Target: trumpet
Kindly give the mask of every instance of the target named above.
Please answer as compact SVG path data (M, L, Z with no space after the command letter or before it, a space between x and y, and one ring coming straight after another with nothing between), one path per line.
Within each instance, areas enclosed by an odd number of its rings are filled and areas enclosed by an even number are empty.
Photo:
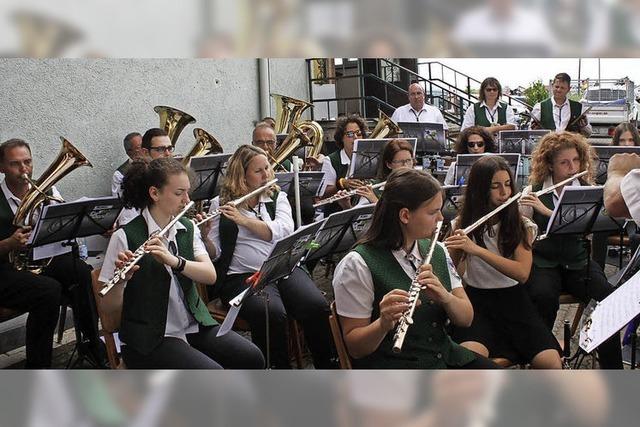
M558 183L544 189L532 193L532 186L530 185L524 188L522 196L531 195L538 197L553 192L557 188L563 186L568 183L574 180L583 176L588 173L588 170L585 170L574 175Z
M177 222L183 216L191 209L195 202L190 201L164 228L151 234L149 238L133 253L133 257L121 268L116 270L113 277L105 284L99 292L100 297L104 297L116 284L125 279L126 275L148 252L145 247L148 242L157 236L164 237Z
M252 197L261 193L266 190L272 186L277 182L277 178L270 181L264 185L241 197L237 199L228 203L234 206L237 206ZM217 217L221 214L221 210L218 207L214 212L205 214L202 220L195 222L195 226L199 226Z
M409 308L405 311L400 319L394 336L393 351L395 353L401 352L402 346L409 326L413 324L413 316L417 303L420 292L422 288L417 279L420 271L416 271L409 290ZM423 265L428 265L431 261L443 223L443 221L439 221L436 226L436 229L431 240L428 252L422 264Z
M345 193L337 194L322 200L312 206L315 208L330 204L336 201L351 197L357 194L357 189L353 189L355 190L350 190ZM371 185L371 189L377 189L383 187L386 183L386 181Z

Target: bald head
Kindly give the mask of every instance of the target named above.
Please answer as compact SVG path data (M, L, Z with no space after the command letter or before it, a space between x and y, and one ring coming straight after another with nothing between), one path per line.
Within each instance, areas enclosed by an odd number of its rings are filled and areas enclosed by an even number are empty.
M409 92L408 96L411 107L416 111L420 111L424 106L425 98L424 94L424 90L420 84L413 83L409 86L408 91Z

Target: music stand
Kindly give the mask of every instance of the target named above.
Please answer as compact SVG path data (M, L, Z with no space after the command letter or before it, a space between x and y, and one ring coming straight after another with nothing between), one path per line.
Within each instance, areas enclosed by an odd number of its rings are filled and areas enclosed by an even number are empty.
M537 144L541 138L550 132L550 130L512 130L508 131L499 131L499 153L515 153L523 155L531 155Z
M343 252L351 248L368 227L373 216L375 205L369 205L359 206L346 210L334 213L328 217L319 231L316 240L318 246L309 250L305 257L305 262L310 262L317 261L328 255L335 253Z
M443 186L442 188L444 192L444 201L442 209L442 213L444 217L446 222L449 223L456 217L461 206L462 200L467 185L458 186L452 185L450 186Z
M80 258L77 238L106 233L116 221L122 209L122 203L119 197L109 197L82 200L45 206L35 226L30 239L30 245L34 247L52 243L61 242L63 246L71 246L75 284L72 286L79 286L78 268L77 263ZM73 315L76 338L76 345L69 361L67 367L77 366L81 361L85 360L95 366L94 361L88 356L89 352L86 348L87 342L82 336L76 315ZM72 364L73 357L77 350L78 359ZM91 321L97 323L95 316Z
M474 163L482 157L491 155L503 157L507 162L512 172L514 177L518 176L521 155L512 153L484 153L482 154L461 154L457 155L455 168L456 167L455 179L454 183L458 185L462 185L466 184L470 170Z
M438 154L451 150L445 139L444 125L440 123L401 122L397 123L402 130L403 138L416 138L417 142L415 155L419 156L423 156L427 154Z
M610 158L615 154L624 153L635 153L640 155L640 146L593 146L597 157L598 158L594 159L596 172L595 181L598 185L604 185L607 179L607 171Z
M191 192L190 199L196 201L209 200L218 195L219 190L218 183L219 179L223 174L227 162L232 154L215 154L190 158L190 167L193 172L193 179L192 184L194 188Z
M373 179L377 177L379 165L383 151L387 143L393 140L391 137L384 139L359 139L355 140L352 156L347 177L358 179ZM409 143L412 147L412 157L415 157L417 142L417 138L399 138Z
M301 199L312 198L318 196L324 180L324 172L316 171L306 171L304 172L299 172L299 182ZM278 181L281 191L286 193L288 198L294 198L295 189L293 184L294 178L294 172L282 172L275 174Z

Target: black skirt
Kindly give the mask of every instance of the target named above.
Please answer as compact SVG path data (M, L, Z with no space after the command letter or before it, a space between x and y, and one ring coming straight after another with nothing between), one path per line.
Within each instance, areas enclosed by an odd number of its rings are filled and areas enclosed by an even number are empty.
M509 288L489 289L479 289L468 285L465 289L474 309L474 318L471 326L467 328L454 327L453 336L456 342L474 341L482 344L489 349L489 358L506 358L516 363L529 363L539 353L545 350L554 349L561 353L561 349L557 340L551 331L545 325L538 313L523 285L518 284Z

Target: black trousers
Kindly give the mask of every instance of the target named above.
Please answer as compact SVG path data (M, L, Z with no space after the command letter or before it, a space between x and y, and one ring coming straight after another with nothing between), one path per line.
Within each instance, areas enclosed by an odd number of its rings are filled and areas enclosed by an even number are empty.
M264 293L268 294L269 302L268 308L269 314L270 359L272 367L282 369L290 369L286 332L288 316L300 321L304 330L306 343L311 351L314 365L318 369L331 368L332 340L328 321L329 307L324 297L311 278L303 269L297 267L288 278L274 285L270 284L264 289L263 294L253 295L244 302L239 315L250 324L253 342L266 354L266 322ZM229 275L221 287L220 292L222 299L225 304L249 286L244 282L251 274Z
M562 267L548 268L543 268L533 265L529 279L525 286L534 304L548 328L552 331L559 307L559 296L562 291L570 293L583 303L587 305L592 298L599 302L613 292L613 287L609 284L603 271L597 263L591 262L589 266L590 279L587 284L587 267L577 270L570 270ZM601 367L605 369L622 369L622 362L620 337L618 332L598 347L598 353Z
M144 355L136 351L128 345L123 345L122 353L126 366L133 369L263 369L265 362L260 350L249 341L232 331L220 337L215 337L221 326L209 327L199 326L199 332L186 335L187 342L175 337L165 337L160 345L153 350L149 355Z

